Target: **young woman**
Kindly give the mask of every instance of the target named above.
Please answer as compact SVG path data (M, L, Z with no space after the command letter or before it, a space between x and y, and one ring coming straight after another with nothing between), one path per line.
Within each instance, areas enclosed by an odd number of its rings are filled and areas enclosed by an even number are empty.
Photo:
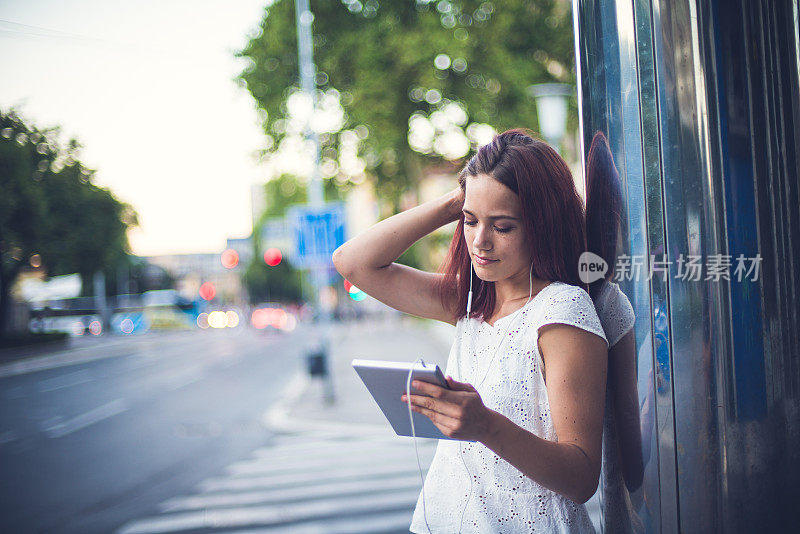
M413 532L594 532L584 505L598 487L608 344L591 299L579 283L579 257L585 249L585 225L582 205L566 163L551 147L519 130L510 130L479 149L459 175L459 187L444 196L385 219L337 249L332 258L340 273L368 294L401 311L454 324L456 332L447 367L449 389L422 383L413 385L426 394L397 398L429 418L450 440L440 440L410 526ZM457 218L459 222L445 262L439 273L423 272L394 262L413 242Z

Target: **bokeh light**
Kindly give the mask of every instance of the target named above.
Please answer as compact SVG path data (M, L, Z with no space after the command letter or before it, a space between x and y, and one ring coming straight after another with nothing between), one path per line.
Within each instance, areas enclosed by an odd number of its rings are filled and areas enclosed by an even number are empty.
M209 328L208 317L209 317L207 313L200 313L197 318L196 322L197 322L198 327L205 329Z
M232 269L238 265L239 261L239 255L237 251L232 249L226 249L221 255L221 262L224 267L228 269Z
M254 328L261 330L270 327L286 331L290 331L295 329L297 322L296 317L292 314L280 308L260 308L253 311L251 318L251 323Z
M121 332L125 334L131 334L134 329L134 325L133 321L129 318L124 318L121 322L119 327Z
M210 327L217 329L225 328L228 324L228 317L226 313L222 311L212 311L208 316L208 323Z
M358 302L363 300L367 297L366 293L361 290L357 287L348 282L346 283L350 286L345 286L351 299Z
M199 294L201 298L207 301L213 300L216 294L216 290L214 286L211 282L206 282L201 285L199 290Z
M253 311L251 318L251 323L254 328L258 329L262 329L266 328L269 324L269 317L265 309L257 309Z
M272 266L277 266L282 260L282 255L280 250L276 248L270 248L265 251L264 256L264 260L267 265Z
M438 54L434 60L434 64L437 69L441 70L445 70L449 68L451 64L450 57L446 54Z
M90 323L89 327L89 331L90 331L92 335L99 336L102 332L102 325L100 321L96 320L95 320Z
M231 310L226 312L227 320L227 327L234 328L238 326L240 320L239 315L236 311Z

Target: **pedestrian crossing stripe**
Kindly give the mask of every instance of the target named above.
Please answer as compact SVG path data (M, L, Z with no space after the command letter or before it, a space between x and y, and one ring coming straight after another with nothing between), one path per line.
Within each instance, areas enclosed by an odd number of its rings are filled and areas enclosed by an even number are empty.
M210 529L247 534L279 532L290 534L397 532L407 532L420 490L420 478L412 441L403 438L379 436L367 437L328 433L324 435L302 434L277 436L274 445L257 449L249 459L231 464L223 475L207 479L198 485L196 494L171 498L161 504L156 515L135 520L118 529L118 534L157 534ZM436 440L419 440L419 445L424 474L435 452Z

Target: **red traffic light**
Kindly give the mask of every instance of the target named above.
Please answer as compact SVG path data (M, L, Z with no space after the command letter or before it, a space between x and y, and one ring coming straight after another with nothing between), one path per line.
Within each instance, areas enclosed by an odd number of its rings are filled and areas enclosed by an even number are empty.
M264 254L264 259L265 263L269 266L277 266L282 260L282 255L279 249L275 248L271 248L266 250Z
M205 282L200 286L199 293L201 298L207 301L212 301L216 294L216 290L214 286L211 282Z
M221 255L221 262L224 267L228 269L231 269L237 266L239 262L239 256L237 251L232 249L226 249Z

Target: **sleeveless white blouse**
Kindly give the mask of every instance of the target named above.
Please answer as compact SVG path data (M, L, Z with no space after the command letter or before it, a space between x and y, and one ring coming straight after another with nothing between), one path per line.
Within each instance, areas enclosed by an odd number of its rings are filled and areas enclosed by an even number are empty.
M582 288L554 281L542 290L527 304L515 312L497 320L493 326L479 319L463 317L456 325L455 339L448 358L447 373L458 381L468 382L476 388L486 406L504 415L516 424L542 438L557 442L542 371L543 362L538 350L538 331L541 326L552 323L568 324L588 331L606 339L592 300ZM595 532L585 507L539 485L480 443L440 440L424 484L424 511L422 491L418 500L410 530L416 533L440 533L486 533L533 532L580 533Z

